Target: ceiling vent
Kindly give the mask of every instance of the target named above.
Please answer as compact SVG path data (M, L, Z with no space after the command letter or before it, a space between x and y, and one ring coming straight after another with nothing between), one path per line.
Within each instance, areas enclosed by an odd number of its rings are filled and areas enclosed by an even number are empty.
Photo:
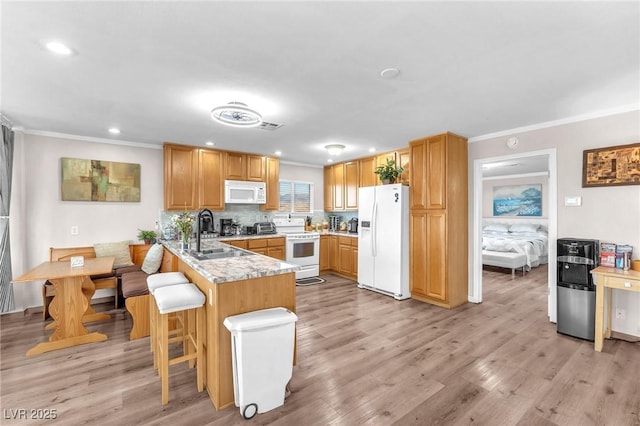
M262 123L257 127L264 130L273 131L283 126L282 124L278 124L266 122L267 121L262 121Z

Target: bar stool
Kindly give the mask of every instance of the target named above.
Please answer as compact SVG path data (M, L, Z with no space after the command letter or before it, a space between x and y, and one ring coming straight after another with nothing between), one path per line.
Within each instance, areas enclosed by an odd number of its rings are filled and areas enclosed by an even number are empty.
M158 316L158 311L153 294L156 289L164 286L188 283L190 282L182 272L168 272L149 275L146 280L149 293L149 305L150 337L150 348L151 352L155 352L156 340L155 330ZM179 334L181 331L180 326L177 325L174 332ZM157 368L156 358L154 355L154 368Z
M196 360L197 388L200 393L203 389L203 363L204 313L205 295L192 283L165 286L155 289L154 296L159 314L158 321L156 325L157 346L154 353L158 360L158 370L162 385L162 404L166 405L169 399L168 394L168 380L169 366L181 362ZM195 309L195 337L192 322L184 329L180 340L192 346L192 350L185 350L182 356L169 359L169 345L168 314L175 312L181 312L188 313Z

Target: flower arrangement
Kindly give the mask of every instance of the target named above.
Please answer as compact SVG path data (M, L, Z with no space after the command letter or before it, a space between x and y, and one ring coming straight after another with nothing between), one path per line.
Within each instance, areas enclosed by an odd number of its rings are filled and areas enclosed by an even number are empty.
M188 243L191 235L193 225L195 221L195 217L188 212L189 211L185 211L177 215L172 216L171 220L177 229L179 229L182 235L182 239L183 243Z

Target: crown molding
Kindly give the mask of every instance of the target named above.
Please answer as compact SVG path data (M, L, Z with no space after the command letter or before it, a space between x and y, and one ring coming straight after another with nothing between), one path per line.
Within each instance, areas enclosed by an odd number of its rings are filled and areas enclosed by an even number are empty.
M67 134L54 132L25 129L21 130L24 134L49 137L82 141L87 142L101 143L115 145L128 146L151 149L163 149L162 145L152 144L121 140L116 140L104 138L100 138Z
M614 108L565 118L531 125L492 133L468 138L468 143L472 143L484 140L507 136L517 133L521 133L548 128L554 127L567 124L594 119L635 111L640 111L640 104L630 104Z

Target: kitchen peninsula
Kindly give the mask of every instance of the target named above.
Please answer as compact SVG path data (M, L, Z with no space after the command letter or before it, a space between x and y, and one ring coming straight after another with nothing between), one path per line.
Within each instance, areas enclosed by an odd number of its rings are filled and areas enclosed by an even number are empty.
M180 249L180 241L165 241L163 246L177 257L178 269L206 295L206 334L204 339L205 359L205 385L216 410L223 409L234 404L233 376L231 350L231 333L224 327L223 322L226 317L257 310L275 307L283 307L295 312L295 272L299 267L262 255L233 247L218 241L205 241L202 246L203 255L193 255Z

